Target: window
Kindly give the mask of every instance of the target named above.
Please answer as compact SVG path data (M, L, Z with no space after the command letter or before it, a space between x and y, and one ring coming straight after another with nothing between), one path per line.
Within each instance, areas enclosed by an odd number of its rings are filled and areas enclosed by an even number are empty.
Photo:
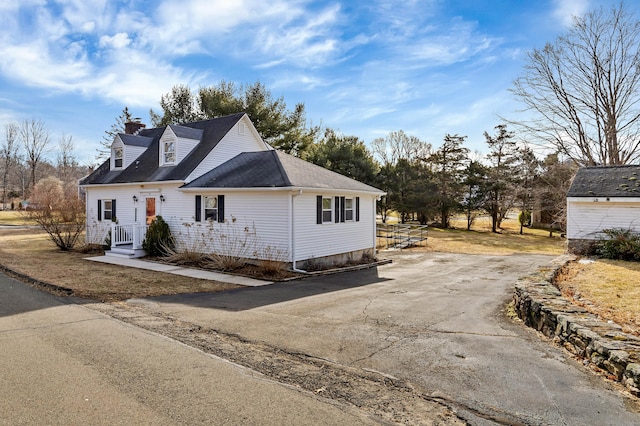
M195 213L194 217L196 222L202 222L203 214L204 212L204 219L211 221L224 222L225 214L225 195L209 196L195 195Z
M163 160L165 164L171 163L175 163L175 142L171 141L167 142L164 142L163 149Z
M353 221L354 217L353 204L353 199L351 198L345 198L344 203L345 203L344 207L345 215L345 220L348 221Z
M322 222L331 222L332 220L332 198L328 197L323 197L322 200Z
M354 222L360 222L360 197L348 198L344 196L327 197L322 195L316 195L316 224L331 223L333 218L334 223Z
M218 217L218 196L204 196L204 216L205 220L217 221Z
M112 218L112 201L110 200L104 200L103 203L103 212L102 216L104 220L111 220Z
M116 199L108 200L109 199L102 200L98 199L97 202L98 221L115 221L117 216L116 215Z
M122 168L123 164L123 148L114 148L114 154L113 152L114 160L114 168Z

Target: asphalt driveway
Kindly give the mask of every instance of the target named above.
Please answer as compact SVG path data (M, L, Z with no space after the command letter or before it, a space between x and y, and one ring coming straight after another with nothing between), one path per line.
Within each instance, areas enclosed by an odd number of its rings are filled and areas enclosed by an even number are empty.
M389 254L394 263L374 269L220 293L171 296L129 301L131 305L238 336L248 341L262 342L291 351L331 360L342 365L378 372L406 380L426 394L441 399L472 424L632 425L640 423L637 404L588 371L561 350L544 341L533 331L507 318L504 312L517 278L549 265L553 257L537 255L487 256L405 252Z

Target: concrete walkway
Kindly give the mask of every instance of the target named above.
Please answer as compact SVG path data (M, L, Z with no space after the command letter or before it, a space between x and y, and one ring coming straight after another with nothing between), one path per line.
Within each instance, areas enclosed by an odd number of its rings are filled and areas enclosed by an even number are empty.
M266 281L245 277L232 275L211 271L187 268L161 263L145 261L137 259L129 259L103 255L105 256L89 257L84 259L87 260L117 265L135 268L167 273L201 279L210 280L246 286L255 287L273 284L273 281Z

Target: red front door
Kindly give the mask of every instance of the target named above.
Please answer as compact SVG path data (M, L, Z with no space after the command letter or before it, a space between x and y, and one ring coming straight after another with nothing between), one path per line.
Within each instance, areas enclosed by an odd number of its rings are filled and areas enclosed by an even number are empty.
M155 197L148 197L150 198L146 198L146 224L148 225L155 219L156 215L156 201Z

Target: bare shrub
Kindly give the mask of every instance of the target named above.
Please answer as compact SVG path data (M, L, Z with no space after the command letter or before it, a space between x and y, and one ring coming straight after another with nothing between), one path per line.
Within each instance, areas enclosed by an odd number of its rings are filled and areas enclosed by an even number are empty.
M225 220L225 222L216 227L212 225L211 228L216 249L208 255L207 266L221 270L231 270L238 269L246 265L248 259L255 255L257 243L257 235L255 225L250 226L240 225L234 216L231 221Z
M260 251L258 265L262 272L266 275L276 276L287 270L288 262L288 250L278 247L266 246Z
M65 187L59 179L53 177L49 177L39 181L34 187L31 199L33 207L26 211L27 217L40 225L47 233L56 246L65 252L73 249L85 227L85 209L84 202L78 198L76 185L69 185Z
M172 236L170 244L161 243L161 248L165 255L165 260L169 262L179 264L200 265L204 263L207 258L206 252L207 252L206 234L197 232L190 223L183 223L184 231L177 231L177 237Z

